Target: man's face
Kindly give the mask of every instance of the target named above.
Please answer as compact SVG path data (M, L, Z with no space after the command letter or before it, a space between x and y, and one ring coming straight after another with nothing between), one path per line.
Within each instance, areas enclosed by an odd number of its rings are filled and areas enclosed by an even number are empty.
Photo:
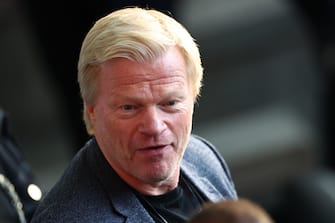
M148 64L139 63L122 58L111 59L101 65L98 87L98 94L94 104L87 106L92 122L96 139L104 155L110 164L123 179L132 184L159 184L176 180L179 175L179 165L188 142L192 123L193 106L195 97L186 75L186 66L183 57L177 48L171 48L167 53L152 63Z

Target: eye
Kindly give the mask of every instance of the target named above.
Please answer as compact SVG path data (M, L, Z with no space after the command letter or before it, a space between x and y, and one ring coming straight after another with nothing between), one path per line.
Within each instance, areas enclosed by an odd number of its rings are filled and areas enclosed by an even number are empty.
M127 111L133 110L134 108L134 106L129 104L128 104L121 106L121 109Z
M167 101L169 102L165 103L165 106L174 106L176 103L176 101Z
M126 118L130 118L137 114L137 113L139 109L140 108L136 105L130 104L124 104L119 106L118 115L119 113L120 117Z
M162 109L163 109L168 112L172 112L178 110L178 109L180 106L179 102L176 100L169 100L161 104Z

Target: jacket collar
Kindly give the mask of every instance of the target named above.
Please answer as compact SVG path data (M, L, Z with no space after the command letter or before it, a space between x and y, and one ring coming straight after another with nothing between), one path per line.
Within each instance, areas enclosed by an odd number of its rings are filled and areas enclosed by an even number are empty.
M100 150L95 139L92 139L91 144L91 154L88 155L93 158L88 158L92 163L91 165L94 170L97 177L104 189L108 196L112 206L120 215L124 216L126 223L131 223L138 222L141 218L141 222L154 223L154 221L146 210L141 203L135 194L132 188L124 182L110 166Z
M184 159L183 158L181 165L181 170L184 175L207 199L207 200L212 201L217 201L223 199L222 195L221 194L213 185L207 178L199 176L197 172L193 170L198 169L192 163L188 162Z
M99 181L100 181L109 197L111 203L115 210L126 218L126 223L137 222L140 218L142 222L150 223L154 223L154 221L139 200L131 187L124 182L110 166L100 150L95 139L92 139L91 144L91 152L94 154L89 154L93 159L88 158L93 162L91 165L95 170ZM181 174L184 174L187 179L193 184L210 201L216 201L222 199L222 197L215 187L205 178L198 175L195 169L198 169L193 164L183 159L181 165Z

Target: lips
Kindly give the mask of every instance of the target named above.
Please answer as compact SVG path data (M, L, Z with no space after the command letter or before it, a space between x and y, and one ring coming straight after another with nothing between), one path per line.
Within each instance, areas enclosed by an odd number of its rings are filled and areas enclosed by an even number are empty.
M148 157L155 157L159 156L160 157L165 154L169 152L172 147L171 148L170 144L165 144L163 145L155 145L143 147L139 149L137 149L137 153Z
M150 146L144 147L138 150L156 150L165 148L167 145L158 145L154 146Z

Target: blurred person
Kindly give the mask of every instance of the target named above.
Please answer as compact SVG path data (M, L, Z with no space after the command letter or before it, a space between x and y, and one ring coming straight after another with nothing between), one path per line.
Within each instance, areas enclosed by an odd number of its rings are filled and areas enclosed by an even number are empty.
M224 160L213 146L203 138L191 134L194 105L200 92L203 74L199 50L194 40L186 29L172 17L156 10L132 7L115 11L98 20L88 33L83 42L78 63L78 80L84 107L84 119L88 133L93 136L76 155L61 178L42 201L35 213L32 222L145 222L186 222L193 213L205 202L238 197L228 168Z
M274 222L270 215L261 206L250 200L245 198L242 198L237 200L225 200L217 202L209 202L204 204L202 210L194 215L190 220L189 223L274 223Z

